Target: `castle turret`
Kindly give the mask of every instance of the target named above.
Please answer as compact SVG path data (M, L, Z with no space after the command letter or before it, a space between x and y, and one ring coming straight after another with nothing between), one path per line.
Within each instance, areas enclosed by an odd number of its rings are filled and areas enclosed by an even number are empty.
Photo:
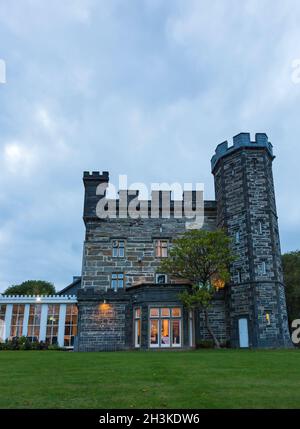
M266 134L262 133L255 134L255 141L250 141L250 133L241 133L233 138L233 145L229 147L227 141L218 145L211 161L212 171L215 181L215 189L217 204L217 226L226 228L232 239L232 245L236 254L237 258L231 267L231 282L228 293L229 330L230 330L231 347L282 347L290 345L282 267L274 188L272 171L273 149Z

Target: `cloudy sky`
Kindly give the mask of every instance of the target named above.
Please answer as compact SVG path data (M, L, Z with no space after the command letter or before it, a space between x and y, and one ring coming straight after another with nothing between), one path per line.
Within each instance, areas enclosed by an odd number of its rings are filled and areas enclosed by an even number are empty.
M299 156L300 152L300 85L292 78L294 61L300 58L300 1L179 0L0 0L0 58L6 61L6 83L0 85L0 290L27 279L44 279L54 282L58 290L67 285L74 275L80 274L84 228L82 220L83 193L82 174L84 170L109 170L112 181L116 181L119 174L127 174L130 182L205 182L205 199L214 199L213 180L210 171L210 159L217 144L242 131L267 133L275 151L274 172L283 252L300 248Z

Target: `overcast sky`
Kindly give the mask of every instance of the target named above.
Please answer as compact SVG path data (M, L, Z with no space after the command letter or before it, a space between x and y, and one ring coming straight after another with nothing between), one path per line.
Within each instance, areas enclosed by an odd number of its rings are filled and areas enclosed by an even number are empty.
M80 274L84 231L82 219L83 195L82 174L84 170L108 170L114 183L119 174L127 174L130 182L205 182L205 199L214 199L213 180L210 170L210 160L216 145L240 132L266 132L275 149L274 173L282 248L283 252L300 248L299 156L300 152L300 85L292 81L293 61L300 58L300 1L157 0L0 0L0 58L5 59L7 70L6 83L0 85L0 290L28 279L45 279L53 282L58 290L70 283L72 276Z

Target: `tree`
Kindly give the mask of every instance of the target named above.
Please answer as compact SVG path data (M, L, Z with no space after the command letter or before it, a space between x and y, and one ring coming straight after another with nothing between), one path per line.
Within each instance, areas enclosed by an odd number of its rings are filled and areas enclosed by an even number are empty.
M55 288L53 284L49 282L41 280L29 280L17 285L13 285L7 288L4 292L4 294L9 295L52 295L56 293Z
M286 297L288 316L290 325L293 319L299 319L300 315L300 250L294 251L282 255L282 259L284 276L284 280L286 287Z
M185 291L180 294L180 298L184 305L189 308L199 308L204 312L206 327L214 342L215 347L219 348L220 344L214 333L210 323L208 311L215 293L220 287L224 287L225 283L230 280L230 276L228 268L230 263L235 259L230 248L230 239L224 231L219 229L214 231L198 230L190 230L186 232L179 238L174 241L169 257L162 260L161 265L162 270L174 277L183 279L192 285L190 290Z

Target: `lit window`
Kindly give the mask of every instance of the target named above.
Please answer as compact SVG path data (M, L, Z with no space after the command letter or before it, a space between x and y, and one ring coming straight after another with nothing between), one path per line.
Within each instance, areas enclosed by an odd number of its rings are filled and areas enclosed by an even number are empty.
M48 307L47 323L46 332L46 343L51 344L57 344L58 340L58 335L59 317L59 313L60 305L58 304L49 304Z
M181 327L182 323L181 314L181 308L150 308L150 318L149 322L150 330L150 347L180 347L182 339L181 336Z
M235 233L235 244L239 244L240 242L240 233L241 232L237 231Z
M31 304L30 307L29 314L28 327L28 331L27 335L30 340L33 341L38 341L39 339L40 326L41 314L41 305L39 304Z
M115 290L116 292L119 288L120 289L124 288L124 274L122 273L112 273L111 278L111 288Z
M159 309L157 308L151 308L150 311L150 317L159 317Z
M113 247L112 256L115 257L119 257L123 258L125 254L124 247L125 249L125 245L124 240L114 240L113 243Z
M164 317L170 317L170 309L168 308L162 308L161 311L161 316Z
M172 317L181 317L181 308L172 308Z
M73 347L74 345L74 340L77 334L77 325L78 313L78 309L76 304L67 304L66 313L65 325L64 338L64 346L67 347Z
M168 256L168 241L166 240L157 240L156 243L156 257L163 258Z
M13 307L12 313L11 326L10 337L22 337L23 327L24 313L25 309L25 305L23 304L14 304Z
M135 347L140 347L141 343L141 310L140 308L136 308L134 312L134 316L135 318L134 322L135 330Z

